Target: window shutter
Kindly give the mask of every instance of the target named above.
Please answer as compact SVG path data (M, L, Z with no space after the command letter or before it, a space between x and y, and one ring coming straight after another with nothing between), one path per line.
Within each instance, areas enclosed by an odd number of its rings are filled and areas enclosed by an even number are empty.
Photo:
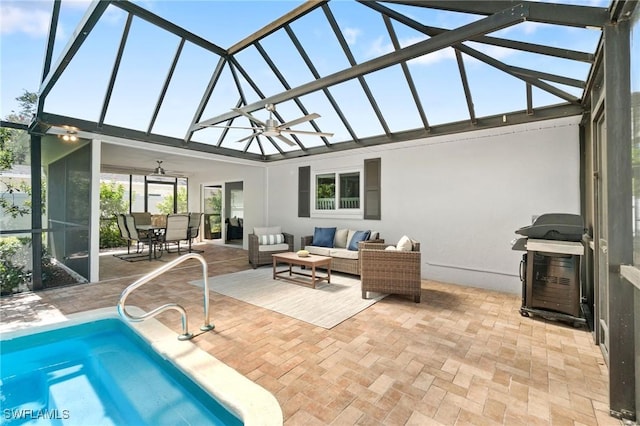
M303 167L299 167L298 186L298 217L310 217L310 166Z
M381 158L376 158L372 159L364 159L364 219L377 220L381 220Z

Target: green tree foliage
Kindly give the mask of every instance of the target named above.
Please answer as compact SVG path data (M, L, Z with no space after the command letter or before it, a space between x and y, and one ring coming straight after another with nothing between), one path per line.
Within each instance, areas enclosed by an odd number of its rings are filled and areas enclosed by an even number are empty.
M216 191L212 196L205 199L205 205L207 206L207 210L211 212L221 212L222 208L222 191ZM212 217L213 220L210 224L211 232L221 232L221 216L217 215Z
M18 129L0 128L0 171L12 170L17 165L30 165L30 138L26 131ZM16 195L22 193L31 196L31 188L29 184L23 181L10 178L1 178L0 183L2 190L0 197L0 207L4 213L14 218L30 214L30 203L17 202ZM35 111L38 94L26 91L16 99L20 102L21 108L18 113L13 111L6 117L6 121L27 124Z
M15 98L19 103L21 109L17 112L13 110L6 118L7 121L24 124L30 124L34 116L35 116L38 97L37 93L28 91L23 88L23 94Z
M6 128L0 128L0 170L10 170L15 162L15 155L14 151L10 147L10 143L12 139L12 129Z
M0 263L0 294L4 295L13 293L22 285L28 282L31 274L30 271L25 271L25 265L20 265L21 259L16 259L20 254L25 242L18 238L14 237L0 238L0 259L3 259Z
M22 181L15 182L13 178L0 178L0 188L2 188L2 193L0 193L0 207L4 213L15 219L19 216L27 215L30 211L29 206L16 201L16 195L21 192L30 193L30 186ZM13 169L14 165L21 161L17 161L21 155L14 148L15 144L14 140L19 131L14 129L0 128L0 171Z
M222 192L220 191L216 191L212 196L205 199L205 203L209 211L214 212L221 212L222 206Z
M100 214L101 218L111 218L116 214L127 213L129 209L128 201L125 198L125 188L123 184L116 182L100 182Z
M15 164L30 164L30 158L29 154L30 146L30 139L28 134L25 130L6 128L0 128L0 170L11 170ZM13 111L5 117L5 121L21 124L29 124L35 114L38 96L37 93L24 90L22 95L16 98L20 105L20 111Z
M128 202L125 198L125 188L123 184L115 182L101 182L100 187L100 214L101 218L100 235L100 248L104 248L121 247L127 243L121 238L115 215L129 212L129 206Z
M174 197L172 193L164 198L161 202L157 204L157 208L161 214L174 214ZM177 191L177 212L182 213L188 212L187 193L186 187L179 187Z

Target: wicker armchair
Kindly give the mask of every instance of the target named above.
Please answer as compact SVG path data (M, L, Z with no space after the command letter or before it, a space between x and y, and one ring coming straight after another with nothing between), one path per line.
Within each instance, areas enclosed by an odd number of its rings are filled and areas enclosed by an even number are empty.
M412 241L413 246L412 251L401 251L385 250L386 244L370 243L364 243L360 251L361 267L361 280L362 298L367 298L367 292L376 292L390 294L399 294L413 296L415 302L420 304L421 294L421 263L420 242Z
M249 262L254 269L258 266L267 264L272 265L273 261L272 256L274 254L293 251L294 241L294 237L292 234L281 232L281 228L279 227L259 228L254 228L254 232L248 235L248 250ZM284 242L280 244L261 245L259 235L272 235L274 234L282 234L284 237Z

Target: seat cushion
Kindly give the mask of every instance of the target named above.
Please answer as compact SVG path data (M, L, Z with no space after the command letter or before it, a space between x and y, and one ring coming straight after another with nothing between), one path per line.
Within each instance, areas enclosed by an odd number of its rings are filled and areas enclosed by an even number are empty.
M280 244L258 245L258 251L263 252L269 252L288 251L289 249L289 245L285 243Z
M324 256L330 256L330 248L314 246L305 246L305 251L306 249L309 253Z
M332 250L331 248L329 253L331 257L357 260L358 258L359 253L356 249L356 251L345 249L333 248Z

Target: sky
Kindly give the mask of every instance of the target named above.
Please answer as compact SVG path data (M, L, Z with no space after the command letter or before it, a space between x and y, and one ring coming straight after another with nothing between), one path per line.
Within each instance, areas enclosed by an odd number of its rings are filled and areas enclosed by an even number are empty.
M178 45L178 38L139 19L134 19L105 121L110 124L146 131L161 89ZM38 91L52 6L49 0L0 1L0 116L4 118L19 107L15 100L24 90ZM97 122L127 15L116 6L110 6L48 97L44 110ZM226 49L299 5L300 1L145 0L135 3ZM183 138L219 57L188 43L184 48L152 132ZM445 123L469 118L453 49L447 48L411 61L410 69L430 124ZM334 0L329 5L356 62L361 63L394 50L380 14L351 1ZM477 117L526 108L525 84L469 57L464 58ZM392 132L422 127L415 107L403 109L397 106L414 104L408 87L388 83L403 80L402 69L396 66L367 75L366 80ZM321 10L316 10L292 25L292 29L311 58L321 77L350 66ZM526 22L490 35L589 52L593 52L600 36L600 31L569 28ZM335 86L331 91L359 138L381 134L383 130L360 85L352 80ZM589 65L532 54L469 42L471 47L493 56L510 65L586 79ZM285 33L281 30L260 42L292 88L313 81L314 77ZM238 62L251 73L265 97L285 90L256 49L250 48L238 54ZM54 62L72 36L90 2L85 0L63 0L54 49ZM472 22L479 17L398 5L393 8L427 25L450 29ZM313 93L302 97L308 109L323 115L317 122L322 130L334 132L337 142L351 138L323 93ZM225 70L202 119L225 113L238 102L239 96L230 72ZM424 35L395 22L394 28L403 47L425 39ZM291 100L276 107L287 120L303 115ZM561 103L558 99L534 88L534 106ZM196 139L214 144L221 129L207 129L196 133ZM576 0L569 3L607 8L608 0ZM249 104L261 98L248 84L242 83ZM234 137L247 136L246 130L233 130ZM308 146L322 143L317 137L306 142ZM579 97L579 89L561 87ZM263 120L266 111L256 112ZM299 128L313 130L307 123Z

